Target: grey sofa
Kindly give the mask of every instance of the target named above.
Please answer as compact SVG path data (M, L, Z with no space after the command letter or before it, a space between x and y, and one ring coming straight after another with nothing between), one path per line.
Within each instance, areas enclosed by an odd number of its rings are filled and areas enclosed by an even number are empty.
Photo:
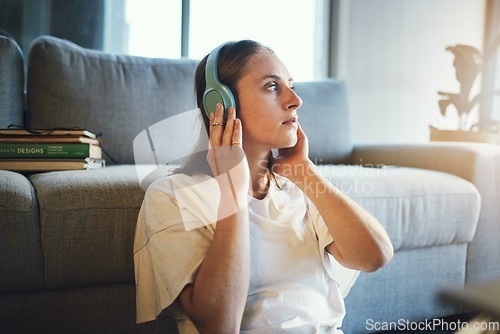
M104 169L85 171L69 171L26 174L0 170L0 333L176 333L175 322L165 313L157 321L135 325L135 291L132 252L136 218L144 194L134 164L133 140L144 129L175 114L195 108L193 77L197 61L185 59L174 60L119 56L83 49L67 41L45 36L35 40L27 57L27 90L23 95L23 56L13 39L0 37L0 127L24 123L30 128L81 127L102 134L102 144L107 154L108 166ZM500 148L490 145L454 143L437 143L417 145L354 145L350 138L346 86L341 82L332 79L317 82L297 83L296 88L304 103L299 113L301 123L310 139L310 155L331 181L374 214L387 229L395 248L395 255L391 263L375 273L362 274L346 299L347 315L343 328L345 333L358 333L376 330L371 324L400 320L416 321L463 312L459 306L440 301L438 297L442 289L485 280L500 279L500 221L497 204L500 198ZM164 147L174 147L176 142L163 142ZM27 115L23 113L25 95Z

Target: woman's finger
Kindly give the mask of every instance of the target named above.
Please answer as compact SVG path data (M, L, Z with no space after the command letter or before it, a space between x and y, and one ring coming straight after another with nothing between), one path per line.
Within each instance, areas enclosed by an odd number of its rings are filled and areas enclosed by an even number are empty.
M209 132L210 139L210 143L214 146L221 146L222 136L224 131L223 114L223 106L219 103L216 108L216 111L210 115L210 134Z
M222 146L231 146L232 142L233 133L235 116L235 111L234 107L230 107L228 110L228 115L227 120L224 131L222 141Z
M231 144L231 146L236 146L234 145L242 146L242 127L240 119L236 118L234 121L232 137Z

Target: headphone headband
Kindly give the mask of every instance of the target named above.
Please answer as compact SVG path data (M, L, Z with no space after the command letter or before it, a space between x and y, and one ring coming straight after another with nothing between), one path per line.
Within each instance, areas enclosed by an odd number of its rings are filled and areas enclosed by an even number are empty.
M212 86L216 84L221 84L219 79L218 76L218 62L221 50L226 44L227 43L223 43L211 51L207 59L206 66L206 71L205 76L207 85Z

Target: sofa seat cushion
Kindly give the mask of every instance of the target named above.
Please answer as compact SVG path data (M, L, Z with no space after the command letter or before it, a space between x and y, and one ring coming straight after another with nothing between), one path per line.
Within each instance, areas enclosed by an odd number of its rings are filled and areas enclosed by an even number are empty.
M318 167L320 171L341 190L374 215L387 230L395 250L423 248L427 247L470 242L474 236L480 211L480 195L476 188L469 182L456 176L445 173L413 168L390 166L383 166L379 168L370 168L358 166L341 166L325 165Z
M132 256L133 252L133 240L138 212L143 199L144 193L139 184L134 165L122 165L93 170L53 172L32 175L30 178L37 192L40 210L40 224L43 253L45 264L45 286L49 289L107 283L134 281Z
M13 172L0 170L0 181L2 185L0 189L0 293L36 291L43 288L43 267L41 251L37 201L34 189L28 179L23 175Z

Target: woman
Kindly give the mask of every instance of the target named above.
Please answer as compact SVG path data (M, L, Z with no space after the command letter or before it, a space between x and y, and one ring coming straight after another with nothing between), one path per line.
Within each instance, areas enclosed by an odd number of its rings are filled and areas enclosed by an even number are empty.
M252 41L246 40L225 44L220 51L218 77L235 95L237 108L229 107L225 116L223 106L218 104L215 112L205 112L203 100L207 56L199 63L195 78L197 98L206 129L209 134L208 153L197 154L174 175L155 181L148 189L139 216L136 234L134 255L136 275L138 322L153 320L166 307L176 315L180 332L225 333L247 332L256 333L336 333L345 314L343 299L360 271L375 271L392 259L393 250L387 234L376 219L343 194L321 175L308 157L308 141L298 122L297 111L303 103L293 88L293 80L287 69L270 49ZM278 149L278 156L272 156L272 149Z

